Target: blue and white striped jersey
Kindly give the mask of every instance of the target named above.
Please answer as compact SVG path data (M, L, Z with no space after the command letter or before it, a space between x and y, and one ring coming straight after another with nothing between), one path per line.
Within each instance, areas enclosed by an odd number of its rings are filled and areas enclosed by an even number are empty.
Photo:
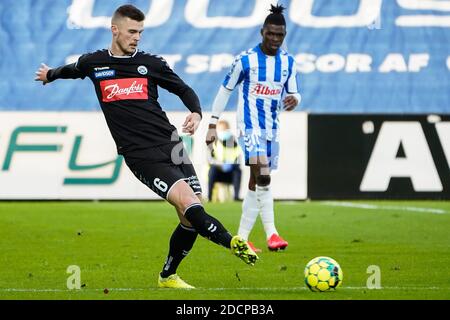
M282 98L287 94L295 94L299 97L296 76L296 65L293 57L280 48L275 56L269 56L264 54L259 45L237 56L230 71L223 82L223 86L228 90L232 90L239 84L239 96L237 112L237 116L238 128L241 135L247 133L257 134L260 136L266 136L267 140L271 140L277 136L279 125L279 116L282 106Z

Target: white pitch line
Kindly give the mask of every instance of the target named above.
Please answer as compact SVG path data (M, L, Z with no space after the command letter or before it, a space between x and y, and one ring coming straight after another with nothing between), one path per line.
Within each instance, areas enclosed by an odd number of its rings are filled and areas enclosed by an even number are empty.
M346 202L325 201L323 202L319 202L321 205L332 206L359 208L371 210L395 210L404 211L421 212L437 214L445 214L449 213L446 210L430 208L426 208L403 206L384 206L369 204L360 203Z
M67 292L67 293L71 292L92 291L102 291L102 292L106 289L93 289L89 288L75 289L37 289L17 288L0 288L0 292L54 292ZM109 292L110 290L119 291L138 291L153 290L150 288L108 288Z
M260 288L243 287L239 288L198 288L195 290L215 291L219 291L244 290L277 291L309 291L308 287L289 287L282 288L284 287L272 288ZM360 286L362 287L351 287L343 286L345 287L340 287L336 290L350 289L348 290L378 290L382 289L395 290L450 290L450 288L430 287L383 287L379 289L369 289L366 287Z
M309 289L305 287L280 287L276 288L252 287L242 287L238 288L197 288L192 290L197 291L309 291ZM66 293L94 291L103 292L105 289L91 289L87 288L81 289L76 290L76 289L71 290L67 289L48 289L14 288L0 288L0 292L29 292L34 293L57 292L62 292ZM450 288L438 287L383 287L379 289L369 289L366 287L348 287L344 286L339 288L338 290L367 290L371 291L372 290L450 290ZM108 288L109 293L115 291L163 291L167 289L153 288Z

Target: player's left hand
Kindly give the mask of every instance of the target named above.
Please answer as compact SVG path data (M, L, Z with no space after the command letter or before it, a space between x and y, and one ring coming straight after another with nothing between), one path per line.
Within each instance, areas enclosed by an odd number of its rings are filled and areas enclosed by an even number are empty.
M284 110L288 111L292 111L293 110L297 107L298 103L298 101L296 97L294 96L287 96L283 101L284 106Z
M189 135L193 135L197 129L200 123L201 119L201 118L200 114L194 112L187 116L185 121L182 126L182 132L184 133L188 133Z
M35 72L36 76L34 80L37 81L41 81L43 85L45 85L49 82L47 78L47 74L50 69L51 68L46 65L47 64L41 63L41 65L39 69Z

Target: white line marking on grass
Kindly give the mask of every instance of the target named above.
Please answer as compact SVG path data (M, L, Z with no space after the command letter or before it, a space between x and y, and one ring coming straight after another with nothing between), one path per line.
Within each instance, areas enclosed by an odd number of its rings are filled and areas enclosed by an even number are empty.
M239 288L198 288L194 290L217 291L231 291L235 290L252 291L309 291L309 288L305 287L288 287L264 288L260 288L243 287ZM430 287L383 287L379 289L369 289L366 287L360 286L362 287L351 287L343 286L345 287L340 287L336 290L350 289L348 290L380 290L384 289L391 290L450 290L450 288Z
M93 291L100 291L102 292L106 289L94 289L90 288L76 289L42 289L10 288L0 288L0 292L72 292ZM155 289L157 288L108 288L108 291L114 290L115 291L143 291Z
M392 210L405 211L420 212L438 214L447 214L448 212L442 209L426 208L403 206L387 206L368 204L361 203L345 202L325 201L323 202L319 202L320 204L328 206L337 206L344 207L359 208L371 210Z
M192 290L197 291L276 291L309 291L308 287L271 287L273 288L265 287L240 287L236 288L197 288ZM72 293L85 292L103 292L105 289L95 289L87 288L75 290L63 289L49 289L15 288L0 288L0 292L24 292L35 293L58 292ZM379 289L369 289L363 286L357 287L349 287L346 286L338 288L338 290L375 290L373 291L382 290L450 290L450 288L442 287L383 287ZM136 291L164 291L169 289L153 288L108 288L109 293L116 291L125 291L129 292Z

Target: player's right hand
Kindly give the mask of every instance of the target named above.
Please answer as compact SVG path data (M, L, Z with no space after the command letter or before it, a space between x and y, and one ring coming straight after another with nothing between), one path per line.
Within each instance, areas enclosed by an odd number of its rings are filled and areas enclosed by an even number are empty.
M210 147L211 147L213 142L217 140L217 134L216 125L214 124L209 124L209 125L206 137L206 141L205 141L207 146Z
M36 76L34 80L37 81L42 81L42 84L45 85L49 82L47 78L47 74L50 69L51 68L46 65L47 64L41 63L41 65L39 69L35 72Z
M289 111L290 111L294 110L297 106L299 102L296 97L292 95L288 95L283 101L284 106L284 110Z

